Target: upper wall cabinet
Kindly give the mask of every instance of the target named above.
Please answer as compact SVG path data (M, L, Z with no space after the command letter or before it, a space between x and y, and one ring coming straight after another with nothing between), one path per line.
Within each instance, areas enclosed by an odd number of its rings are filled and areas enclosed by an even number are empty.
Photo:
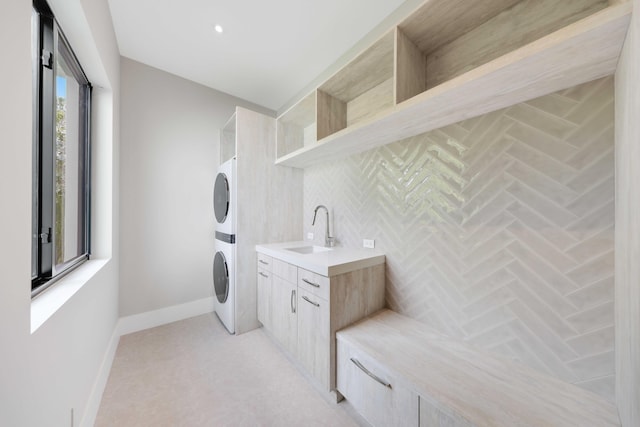
M487 0L472 2L461 0L427 0L415 11L278 119L278 164L302 168L347 156L496 110L614 73L630 20L631 2L623 0L570 0Z

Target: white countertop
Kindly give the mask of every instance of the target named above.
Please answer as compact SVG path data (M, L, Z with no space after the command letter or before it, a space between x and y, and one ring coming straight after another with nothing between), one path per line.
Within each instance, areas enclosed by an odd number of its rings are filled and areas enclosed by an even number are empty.
M334 247L327 251L305 254L298 253L286 249L300 247L313 246L312 242L298 241L290 242L256 245L256 251L324 276L332 276L385 263L385 255L380 251L373 249L356 249L340 247Z

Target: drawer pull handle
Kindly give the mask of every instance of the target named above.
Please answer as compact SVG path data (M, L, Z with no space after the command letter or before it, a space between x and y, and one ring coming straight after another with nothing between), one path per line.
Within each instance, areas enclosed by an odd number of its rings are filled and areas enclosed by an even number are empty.
M320 304L312 301L305 296L302 296L303 299L309 303L317 307L320 307Z
M296 291L294 290L292 290L291 293L291 297L290 301L291 307L291 311L294 315L296 312L296 311L294 303L296 295Z
M302 281L308 284L317 288L320 288L320 285L316 283L310 281L304 278L303 277Z
M269 265L269 263L265 261L260 259L259 262L260 263L265 265Z
M262 272L259 272L259 275L265 278L268 278L269 276Z
M360 369L365 373L376 381L384 386L390 388L388 389L392 389L392 387L390 383L386 382L365 368L357 359L353 358L349 359Z

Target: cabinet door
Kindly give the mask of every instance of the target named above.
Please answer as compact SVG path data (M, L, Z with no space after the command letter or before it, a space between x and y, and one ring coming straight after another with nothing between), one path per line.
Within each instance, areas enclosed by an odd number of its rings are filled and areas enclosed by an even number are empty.
M419 420L418 395L399 383L385 368L371 357L339 339L337 345L337 389L364 418L373 426L409 426L413 427L418 426Z
M272 330L271 319L271 297L272 277L270 272L262 268L258 268L257 285L257 317L264 327L270 331Z
M282 346L294 355L296 355L297 339L297 319L296 315L297 307L297 288L296 284L288 282L280 277L272 274L271 299L271 317L272 333Z
M329 302L299 287L298 288L298 337L297 344L298 358L303 366L325 389L329 390L330 360L330 343Z

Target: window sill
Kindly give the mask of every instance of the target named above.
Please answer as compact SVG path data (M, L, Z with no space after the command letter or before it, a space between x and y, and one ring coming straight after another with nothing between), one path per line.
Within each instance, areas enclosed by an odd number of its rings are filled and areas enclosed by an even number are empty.
M41 294L34 298L31 302L31 331L32 335L36 331L54 314L79 290L90 280L108 263L109 259L99 259L97 260L89 260L75 270L70 273Z

